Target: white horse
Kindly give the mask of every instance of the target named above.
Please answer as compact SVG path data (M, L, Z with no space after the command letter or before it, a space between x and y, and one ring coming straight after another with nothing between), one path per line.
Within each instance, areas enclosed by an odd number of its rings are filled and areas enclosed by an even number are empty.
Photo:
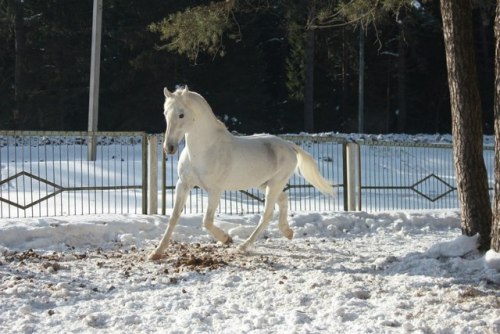
M209 105L202 96L185 87L172 93L165 87L164 92L165 98L164 111L167 125L163 149L168 154L176 153L180 141L185 137L185 147L181 154L178 165L178 181L176 185L174 207L167 229L159 245L150 255L150 260L157 260L163 257L166 248L186 202L187 196L193 187L197 186L208 192L208 206L203 219L203 225L216 239L224 244L232 242L231 236L214 225L214 216L223 190L240 190L256 187L265 190L265 204L263 214L257 227L246 241L238 248L243 252L252 246L258 236L267 226L272 218L275 204L279 205L279 229L286 238L292 239L293 233L287 222L288 196L283 190L287 182L297 167L303 177L323 193L330 195L334 193L332 185L321 176L314 160L309 154L295 144L270 135L234 136L226 128L214 115Z

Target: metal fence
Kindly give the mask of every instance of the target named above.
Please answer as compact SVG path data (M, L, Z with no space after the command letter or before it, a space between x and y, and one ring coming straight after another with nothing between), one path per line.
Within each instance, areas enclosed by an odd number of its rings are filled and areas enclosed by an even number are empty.
M294 175L285 189L289 194L290 211L315 211L319 212L349 210L377 211L396 210L443 209L459 208L459 203L455 181L455 172L453 161L452 144L417 143L411 142L384 142L362 141L355 143L349 142L342 138L329 136L301 135L289 135L282 138L295 142L314 156L323 175L333 183L337 191L336 197L330 199L319 192L298 175ZM263 195L257 188L246 191L234 192L225 192L220 202L219 212L231 214L258 213L263 209ZM165 180L162 213L172 207L177 174L175 170L179 156L167 157L167 165L164 170ZM194 189L190 196L185 209L188 213L202 213L207 204L207 194L200 189ZM484 147L484 156L489 180L490 196L493 196L493 147ZM347 166L346 147L350 143L358 147L354 154L354 166ZM349 208L347 196L349 189L353 190L355 205ZM349 184L347 174L354 173L354 182Z
M148 134L140 132L100 132L96 133L78 132L30 132L0 131L0 218L112 213L146 213L148 209L148 161L155 161L162 173L156 180L152 175L149 183L160 185L158 193L153 190L149 192L149 197L155 199L159 198L161 203L159 213L167 213L173 206L174 190L177 179L177 164L179 155L166 157L162 155L147 157ZM298 175L293 175L285 189L289 195L289 207L292 212L308 211L323 212L349 210L380 211L391 210L446 209L459 207L455 178L451 144L428 144L401 142L349 142L342 138L330 136L302 135L281 136L299 145L314 156L323 175L332 182L337 192L335 198L324 196ZM260 213L263 209L263 195L257 188L243 191L226 191L220 199L219 212L231 214ZM189 213L202 213L207 205L207 195L202 189L193 189L184 210ZM493 168L494 152L493 147L484 147L484 156L489 179L490 195L493 195ZM88 161L87 143L92 135L97 143L96 161ZM347 164L352 146L356 147L352 165ZM154 135L158 140L154 147L161 151L162 135ZM350 207L352 193L355 198L355 205Z
M138 132L124 132L120 133L108 132L91 133L83 132L32 132L0 131L0 217L30 217L110 213L145 213L146 208L145 193L145 168L143 159L146 134ZM87 144L93 136L97 142L96 161L88 161L87 155L88 151Z
M360 164L360 193L358 210L370 211L428 209L446 209L459 207L452 148L452 144L436 144L404 142L400 143L374 142L360 142L359 146ZM485 146L483 152L488 178L490 196L493 196L494 174L493 170L494 154L494 148Z

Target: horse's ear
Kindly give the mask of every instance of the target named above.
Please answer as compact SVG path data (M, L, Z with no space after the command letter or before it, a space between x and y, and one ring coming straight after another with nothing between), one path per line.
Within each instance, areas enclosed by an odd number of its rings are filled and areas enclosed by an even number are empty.
M185 95L189 90L187 85L185 85L181 93L181 95Z
M168 89L166 86L164 89L164 94L166 98L171 98L173 95Z

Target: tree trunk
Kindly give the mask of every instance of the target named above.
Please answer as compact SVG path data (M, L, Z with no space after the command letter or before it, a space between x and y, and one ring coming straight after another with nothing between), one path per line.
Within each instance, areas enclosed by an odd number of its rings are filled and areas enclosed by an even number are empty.
M495 122L494 120L495 130L495 167L494 165L495 173L495 204L492 234L491 248L497 252L500 252L500 1L497 1L495 25L494 28L496 41L495 48L496 59L495 70L495 87L494 112Z
M386 133L390 133L392 129L391 124L392 124L391 97L391 61L390 57L387 57L387 70L386 87L386 91L385 122L385 127Z
M305 76L304 99L304 124L306 132L313 133L315 128L314 123L314 59L315 35L314 30L311 28L306 31L305 68Z
M359 65L358 76L359 74L358 83L358 132L363 133L365 129L364 126L364 83L365 61L365 29L361 24L359 34Z
M399 27L400 33L398 43L398 108L397 127L397 131L401 133L406 131L406 117L407 113L406 98L406 44L404 38L404 33L403 24L400 22Z
M492 216L488 191L487 175L483 157L483 138L481 100L479 95L477 74L475 65L473 45L471 12L471 0L440 0L448 73L452 119L453 150L458 193L461 207L461 225L463 233L470 236L480 233L480 249L485 250L489 248Z
M24 3L20 0L15 0L14 4L15 12L15 64L14 87L15 108L12 115L13 127L17 129L21 127L24 119L24 116L25 92L24 86L25 82L25 71L26 67L25 62L25 42L26 38L25 36L24 13Z
M341 107L340 114L338 115L340 119L343 119L347 114L348 87L347 68L348 68L346 52L346 44L345 31L345 27L342 27L342 61L341 65L342 77L342 94Z

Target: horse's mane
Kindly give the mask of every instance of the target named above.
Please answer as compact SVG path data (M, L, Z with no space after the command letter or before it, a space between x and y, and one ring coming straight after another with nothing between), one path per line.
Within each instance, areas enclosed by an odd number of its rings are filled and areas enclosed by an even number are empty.
M226 125L217 118L213 112L210 106L203 96L202 96L198 93L191 91L184 87L178 87L174 93L176 95L181 96L186 96L190 99L192 100L200 107L207 110L208 113L213 119L217 125L217 126L227 130L227 129Z

